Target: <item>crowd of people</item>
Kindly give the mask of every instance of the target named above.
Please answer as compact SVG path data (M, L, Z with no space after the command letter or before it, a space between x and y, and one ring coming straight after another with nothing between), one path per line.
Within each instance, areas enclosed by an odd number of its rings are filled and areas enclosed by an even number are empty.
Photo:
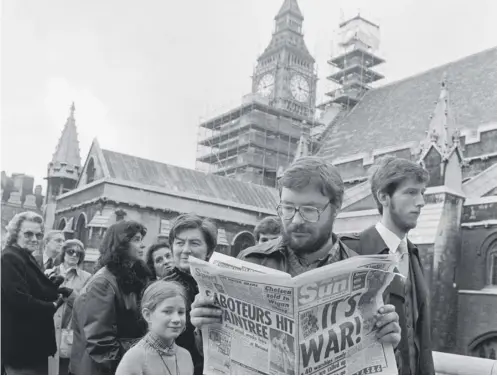
M26 212L16 215L8 225L6 245L2 251L1 270L2 370L10 374L203 374L202 326L221 322L222 311L211 298L200 294L196 282L190 273L189 256L208 261L217 247L217 228L212 220L192 214L181 214L172 225L168 241L154 244L145 251L144 240L148 230L138 221L121 220L107 229L100 247L100 257L92 275L81 268L85 255L85 245L76 239L65 240L61 231L44 231L43 218L36 213ZM317 157L303 157L294 162L279 179L280 202L277 208L278 217L266 217L255 228L256 245L241 251L238 258L295 275L361 254L392 253L398 257L399 271L408 278L395 280L376 316L375 328L378 341L394 345L399 374L434 374L427 289L417 248L407 238L408 231L415 227L424 201L423 196L429 174L419 165L404 159L389 157L380 160L371 172L372 193L381 214L381 222L356 236L339 236L333 232L333 225L343 200L344 184L336 167Z

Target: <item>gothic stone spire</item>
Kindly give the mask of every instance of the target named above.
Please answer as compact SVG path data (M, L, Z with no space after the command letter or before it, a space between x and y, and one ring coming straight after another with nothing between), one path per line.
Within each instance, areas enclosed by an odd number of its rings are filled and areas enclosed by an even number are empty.
M53 155L52 160L49 164L49 176L57 176L77 180L81 167L81 161L78 138L74 114L75 110L74 101L70 108L70 112L55 151Z

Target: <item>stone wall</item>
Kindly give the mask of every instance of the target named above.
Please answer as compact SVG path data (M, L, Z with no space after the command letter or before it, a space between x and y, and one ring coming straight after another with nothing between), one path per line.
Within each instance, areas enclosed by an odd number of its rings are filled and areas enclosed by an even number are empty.
M473 293L464 291L459 296L458 312L459 312L457 336L457 353L464 355L470 355L469 345L477 338L487 333L493 332L497 332L497 320L496 316L497 308L497 292L490 293L486 294L481 292L477 292Z

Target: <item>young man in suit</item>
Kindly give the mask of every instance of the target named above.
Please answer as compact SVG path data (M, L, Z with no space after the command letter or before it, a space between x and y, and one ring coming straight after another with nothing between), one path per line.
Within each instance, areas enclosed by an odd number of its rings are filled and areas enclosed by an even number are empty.
M416 246L409 241L407 235L410 230L416 227L420 212L425 203L423 195L430 176L423 167L406 159L391 157L386 157L379 160L372 168L370 181L372 193L382 218L376 225L355 236L341 236L342 241L361 255L388 253L396 255L399 262L399 272L406 278L396 277L389 288L389 301L396 307L401 328L401 341L398 348L401 354L402 363L399 370L403 374L435 374L432 353L429 295L428 285L424 277L419 252Z
M43 271L54 268L60 264L59 256L61 252L62 246L65 240L63 232L59 230L51 230L45 234L43 241L41 250L37 250L33 255L38 264Z

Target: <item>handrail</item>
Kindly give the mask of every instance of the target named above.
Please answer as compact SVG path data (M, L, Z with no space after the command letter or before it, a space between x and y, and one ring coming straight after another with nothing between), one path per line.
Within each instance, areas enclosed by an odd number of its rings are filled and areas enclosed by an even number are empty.
M465 375L497 375L497 360L487 359L448 353L433 351L433 355L436 374Z

